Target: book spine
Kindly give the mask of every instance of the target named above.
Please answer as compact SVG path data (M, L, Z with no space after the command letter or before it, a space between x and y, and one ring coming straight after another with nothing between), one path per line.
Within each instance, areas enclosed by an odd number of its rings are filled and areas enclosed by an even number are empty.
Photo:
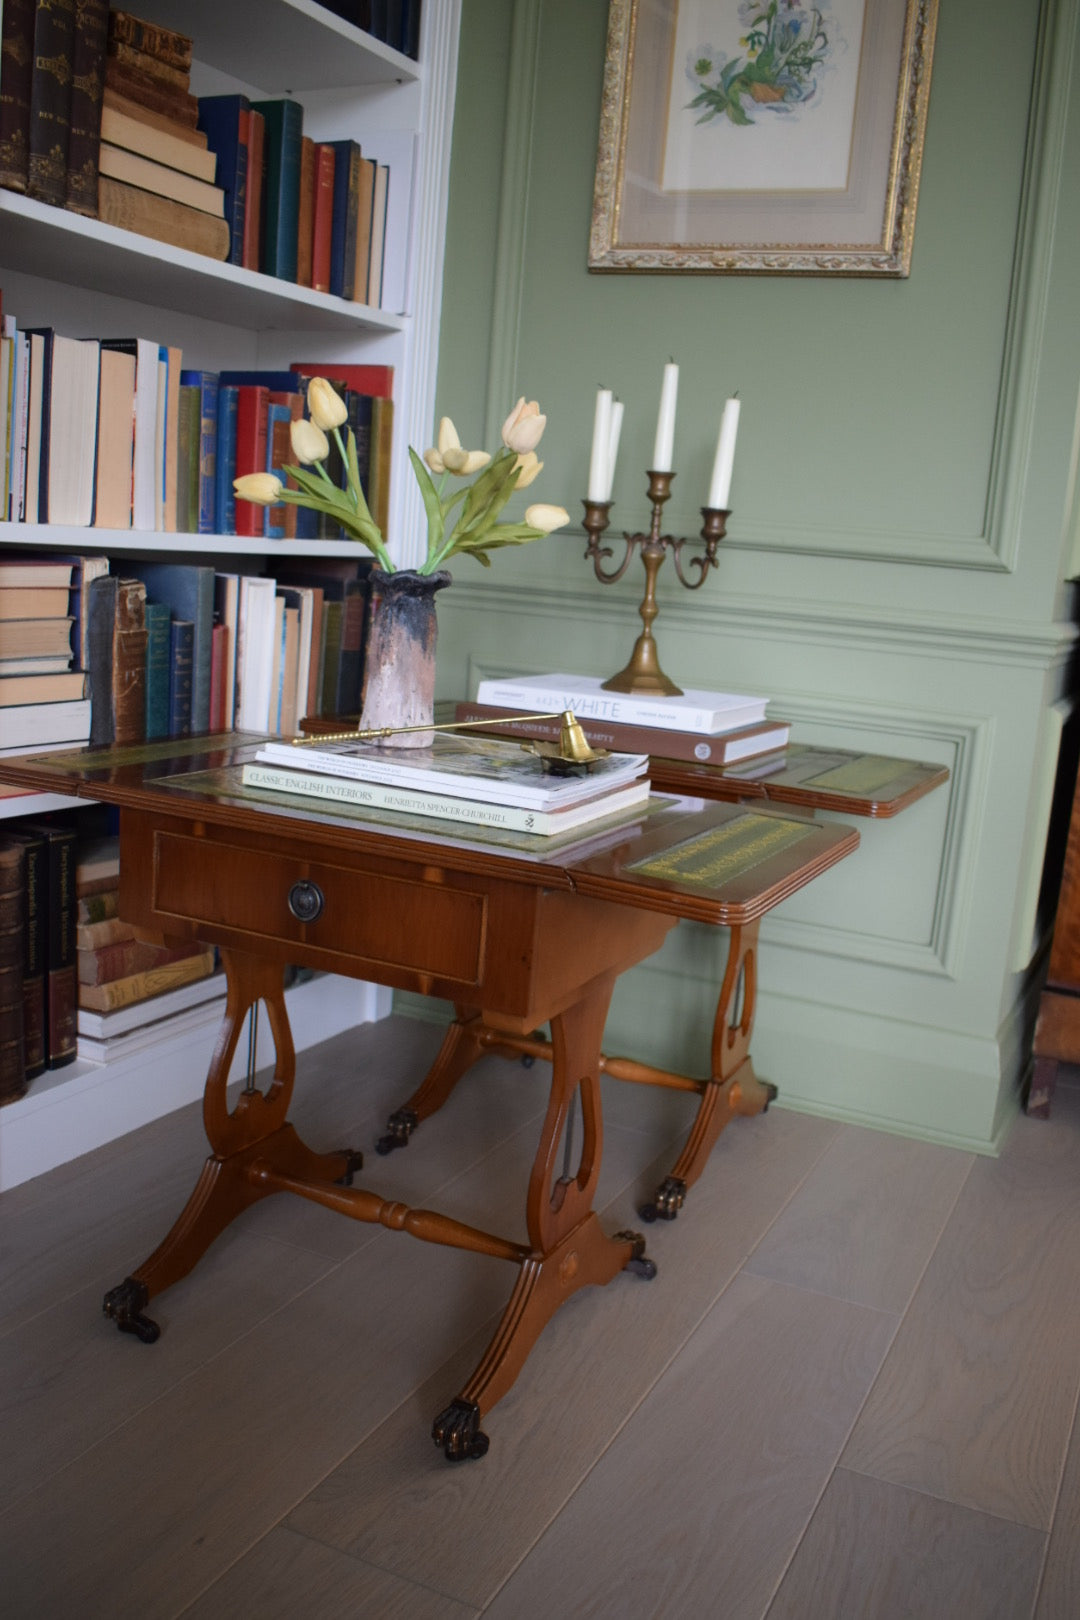
M66 184L66 208L87 217L96 218L98 211L98 160L109 9L107 0L76 0Z
M332 143L335 153L335 172L332 222L329 290L333 295L352 300L355 292L355 265L356 237L359 209L360 149L356 142L347 140Z
M253 385L239 387L238 393L236 426L235 477L266 470L269 400L269 389ZM265 532L265 508L248 501L235 502L235 533L245 536L262 536Z
M198 476L199 443L198 432L199 391L197 386L182 384L180 390L179 413L177 503L176 528L179 533L197 532Z
M394 407L392 399L377 396L373 399L372 410L370 473L371 495L369 508L376 523L385 537L388 530Z
M0 38L0 186L20 192L26 191L28 168L28 142L34 46L35 8L34 0L4 0Z
M145 619L146 592L143 582L133 579L119 579L116 600L115 635L112 666L114 741L118 744L143 742L146 732L146 653L147 635Z
M300 103L286 98L253 104L265 119L264 142L264 213L262 235L264 272L290 282L296 282L300 175L303 109Z
M247 143L248 149L243 266L259 272L263 265L263 196L265 184L265 118L253 106L247 116Z
M118 582L116 576L104 575L90 582L86 666L89 674L91 706L90 745L95 746L111 743L115 735L115 718L113 710L113 691L112 666Z
M218 425L215 460L215 531L223 535L235 535L236 508L233 481L235 476L237 421L239 389L235 386L221 385L218 397Z
M330 292L332 231L334 207L335 153L332 144L318 143L315 150L315 165L312 228L312 290Z
M98 217L103 222L222 262L229 259L231 237L227 220L104 175L98 175Z
M203 374L200 395L197 531L201 534L214 533L216 520L216 463L218 400L218 382L214 374Z
M188 91L190 76L188 69L176 66L154 53L130 44L110 31L108 42L108 56L124 67L146 75L150 79L170 89L184 93Z
M32 830L21 830L15 835L23 845L25 853L24 888L22 987L26 1079L31 1080L46 1070L47 1059L46 1036L46 962L48 913L46 847L43 835Z
M109 1011L149 999L163 992L207 977L213 972L215 957L214 949L208 949L179 960L99 985L80 987L78 1004L93 1011Z
M143 20L122 11L112 10L109 15L108 37L126 44L178 69L190 71L192 59L192 39L176 31Z
M198 127L206 134L209 148L217 154L216 185L224 192L224 217L228 225L230 246L226 261L243 266L243 256L247 187L248 144L241 131L241 112L250 112L250 103L245 96L237 95L199 98L198 107Z
M328 801L369 807L548 836L559 828L558 813L538 811L393 786L389 784L320 775L301 770L247 763L242 768L243 785L275 792L285 792Z
M301 141L299 178L297 241L297 265L296 278L297 284L306 287L312 287L313 234L316 161L316 144L311 137L303 136Z
M27 1084L23 994L26 896L25 885L26 849L18 839L0 839L0 1106L25 1094Z
M167 603L147 602L145 610L146 635L145 734L148 741L169 736L169 693L171 658L171 613Z
M211 640L211 661L209 719L208 729L214 733L230 729L227 717L227 662L230 652L231 640L229 628L225 623L214 623Z
M107 54L105 68L105 87L125 99L194 131L197 127L198 105L196 98L188 92L168 85L142 69L121 64L115 57Z
M118 941L92 949L79 949L76 954L79 985L100 985L186 959L200 952L200 945L194 941L172 946L158 945L147 941L133 939Z
M118 906L118 891L114 889L78 897L77 904L77 927L81 928L103 921L116 919Z
M613 723L586 718L578 721L587 742L593 747L722 766L736 749L732 745L754 743L750 752L739 747L737 756L740 760L774 751L784 746L790 731L787 722L778 722L725 734L709 735ZM514 711L488 704L461 702L455 708L455 720L461 722L485 721L484 730L496 735L558 741L561 733L560 718L509 721L504 717Z
M192 731L192 702L194 651L194 622L172 619L170 629L169 723L168 734L172 737L187 735Z
M661 730L716 733L716 722L723 719L715 710L691 705L665 708L662 701L654 701L648 698L623 697L617 694L570 691L561 688L520 686L511 681L484 681L478 690L478 701L526 712L550 711L560 713L570 708L578 719L597 719L619 724L651 726Z
M78 952L94 952L109 946L134 940L136 936L134 925L122 920L115 914L92 923L76 923L76 948ZM118 904L118 889L114 888L97 898L110 898Z
M52 1070L74 1062L76 1055L76 1004L75 891L76 833L73 828L51 826L43 828L46 845L47 942L46 949L46 1029L47 1067Z
M75 0L53 0L49 5L39 4L36 8L28 144L27 195L55 206L64 206L66 195L68 139L70 120L72 65L75 24Z

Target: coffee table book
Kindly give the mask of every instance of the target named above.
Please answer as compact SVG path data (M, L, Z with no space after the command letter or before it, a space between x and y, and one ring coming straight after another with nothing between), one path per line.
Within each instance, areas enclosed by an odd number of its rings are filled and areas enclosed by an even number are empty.
M243 786L285 793L298 794L349 805L395 811L400 813L555 837L644 803L649 798L649 781L643 777L570 807L547 811L509 806L431 792L254 763L242 766Z
M521 713L573 711L578 720L603 720L620 724L654 727L666 730L714 735L763 722L768 700L762 697L689 688L677 697L643 693L625 694L604 690L601 678L559 673L505 679L483 679L479 684L476 701Z
M668 728L622 724L604 719L583 718L578 722L589 745L624 752L642 752L649 755L715 765L727 765L784 749L789 741L790 723L779 720L765 721L720 734L674 731ZM516 709L476 702L459 702L455 708L454 721L473 723L486 720L485 733L519 738L558 741L561 730L561 719L510 720Z
M270 742L259 749L255 758L260 764L444 794L453 797L538 811L555 811L597 797L646 775L647 755L612 754L598 760L584 774L560 775L546 773L539 757L521 745L499 738L437 732L429 748L392 748L350 740L322 742L317 746Z

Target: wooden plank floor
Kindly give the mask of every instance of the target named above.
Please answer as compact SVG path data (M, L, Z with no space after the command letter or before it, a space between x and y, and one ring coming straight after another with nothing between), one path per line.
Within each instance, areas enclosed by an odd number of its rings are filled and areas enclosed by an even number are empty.
M1018 1121L998 1161L775 1109L728 1130L678 1221L645 1229L660 1275L576 1294L544 1332L515 1387L485 1422L492 1448L483 1462L449 1466L429 1440L430 1421L475 1365L510 1288L508 1267L336 1217L300 1200L276 1199L246 1212L187 1279L152 1303L163 1336L153 1347L119 1334L100 1314L101 1295L155 1248L193 1184L205 1150L195 1105L0 1197L0 1610L7 1620L109 1620L130 1607L152 1620L302 1620L334 1614L376 1620L586 1620L723 1615L725 1620L1076 1619L1080 1601L1080 1082L1067 1075L1049 1121ZM523 1188L545 1103L546 1070L488 1057L402 1154L366 1158L364 1186L521 1237ZM395 1018L339 1037L303 1055L293 1118L312 1145L371 1147L388 1109L407 1095L439 1041L434 1027ZM632 1225L692 1117L689 1098L606 1081L602 1216L609 1231Z

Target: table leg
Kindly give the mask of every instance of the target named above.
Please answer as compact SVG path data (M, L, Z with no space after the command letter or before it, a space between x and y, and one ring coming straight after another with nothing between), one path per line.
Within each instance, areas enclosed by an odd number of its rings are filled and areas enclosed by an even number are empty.
M516 1284L488 1349L459 1395L434 1421L432 1435L449 1461L483 1456L489 1442L480 1427L481 1419L511 1386L542 1329L565 1300L583 1286L607 1284L619 1271L629 1268L651 1278L656 1268L644 1255L644 1239L633 1231L606 1236L592 1207L601 1161L600 1042L614 980L608 976L593 983L577 1005L552 1019L551 1054L553 1069L549 1102L528 1187L526 1210L530 1252L522 1263ZM558 1174L558 1154L570 1109L577 1093L581 1100L583 1139L578 1169L573 1175Z
M269 1160L284 1173L330 1183L349 1179L362 1162L360 1154L349 1151L318 1155L308 1148L286 1121L295 1075L295 1054L284 1001L282 966L242 952L222 951L227 977L226 1010L208 1072L203 1105L204 1128L212 1151L183 1211L162 1243L137 1270L105 1295L103 1309L122 1331L133 1333L147 1343L157 1339L160 1329L143 1311L149 1300L190 1272L212 1242L244 1209L274 1190L248 1175L253 1160ZM277 1054L273 1079L265 1094L249 1085L230 1112L226 1090L231 1063L248 1014L262 1000L266 1005Z
M407 1145L411 1134L421 1122L442 1107L458 1082L481 1054L482 1015L478 1009L455 1003L455 1021L448 1027L438 1053L420 1086L407 1101L390 1115L387 1121L387 1133L376 1141L376 1152L383 1156Z

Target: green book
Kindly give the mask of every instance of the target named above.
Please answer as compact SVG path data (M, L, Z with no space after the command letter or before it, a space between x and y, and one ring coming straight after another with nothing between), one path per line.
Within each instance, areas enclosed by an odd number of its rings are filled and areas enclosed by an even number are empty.
M292 282L297 280L300 175L303 126L303 109L300 103L287 98L252 103L252 110L262 113L265 123L263 185L263 253L262 266L264 273Z
M169 736L170 635L171 613L168 603L148 601L146 607L147 646L146 659L146 740L151 741Z

